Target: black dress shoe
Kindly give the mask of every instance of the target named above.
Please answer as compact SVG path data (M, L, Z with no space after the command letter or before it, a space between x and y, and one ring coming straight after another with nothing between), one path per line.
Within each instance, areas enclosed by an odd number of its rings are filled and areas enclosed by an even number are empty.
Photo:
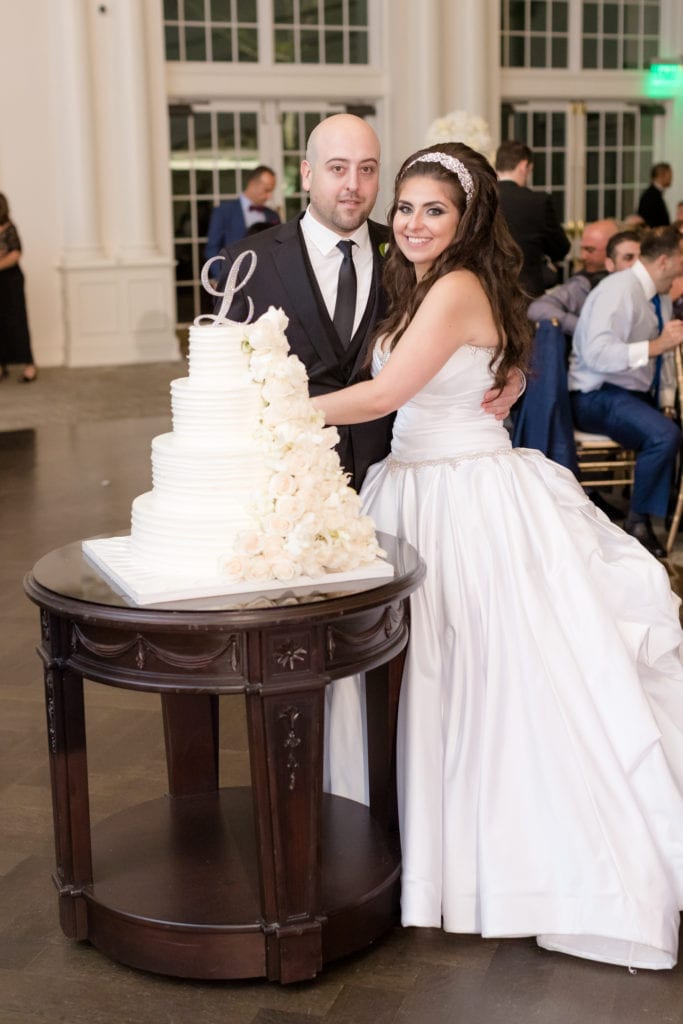
M666 557L666 552L661 546L657 538L649 521L641 521L630 523L627 522L624 528L625 532L637 539L655 558L661 559Z

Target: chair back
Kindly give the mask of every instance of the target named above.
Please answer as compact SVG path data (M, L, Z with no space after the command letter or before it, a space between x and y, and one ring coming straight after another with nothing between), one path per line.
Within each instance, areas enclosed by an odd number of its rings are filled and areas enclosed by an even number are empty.
M537 324L533 342L529 376L526 390L521 400L519 409L515 411L512 438L512 446L538 449L554 461L568 468L578 477L578 469L573 422L568 389L566 359L566 338L557 320L542 320Z

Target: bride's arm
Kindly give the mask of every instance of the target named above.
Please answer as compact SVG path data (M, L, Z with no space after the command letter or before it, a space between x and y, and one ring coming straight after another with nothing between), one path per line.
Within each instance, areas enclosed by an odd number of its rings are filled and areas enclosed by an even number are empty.
M358 383L342 390L315 397L314 404L324 413L327 424L345 425L377 419L397 410L428 383L462 344L476 342L473 337L485 333L490 317L488 303L476 279L467 272L456 272L443 277L433 285L381 371L374 379ZM492 324L483 344L495 344L495 337L491 338Z

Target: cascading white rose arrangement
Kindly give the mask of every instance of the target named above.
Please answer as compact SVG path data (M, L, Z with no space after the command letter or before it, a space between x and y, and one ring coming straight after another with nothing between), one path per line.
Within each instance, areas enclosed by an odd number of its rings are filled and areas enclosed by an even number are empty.
M349 485L334 448L338 441L337 429L324 426L324 416L310 401L306 369L297 356L290 354L284 330L289 322L283 311L272 307L253 324L245 326L243 348L249 355L249 373L260 386L264 404L257 435L271 473L266 491L256 497L254 508L256 528L238 534L233 553L222 566L223 575L232 580L266 581L273 578L283 582L356 569L384 555L377 541L373 520L362 514L359 496Z
M492 161L494 153L494 148L488 124L483 118L468 113L462 110L456 110L434 120L428 129L424 145L432 145L444 142L463 142Z

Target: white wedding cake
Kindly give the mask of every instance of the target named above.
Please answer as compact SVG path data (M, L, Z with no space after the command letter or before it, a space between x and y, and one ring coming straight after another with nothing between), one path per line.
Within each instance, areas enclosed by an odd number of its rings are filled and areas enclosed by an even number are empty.
M305 368L298 358L290 354L285 332L288 320L283 312L272 307L254 323L238 324L218 317L199 317L189 332L189 376L171 382L172 431L152 439L152 490L133 499L130 536L89 540L82 545L88 557L121 590L139 604L304 585L321 580L349 580L392 576L393 570L382 558L371 519L361 514L359 497L347 482L334 447L338 439L336 428L324 426L324 418L309 399Z
M256 437L264 405L260 385L249 376L249 355L245 344L249 329L240 323L217 326L194 326L190 329L189 376L171 382L172 432L155 437L152 442L152 490L134 499L132 509L130 547L133 557L158 570L190 575L216 573L221 558L232 551L238 534L254 525L250 508L256 495L267 486L269 473Z

